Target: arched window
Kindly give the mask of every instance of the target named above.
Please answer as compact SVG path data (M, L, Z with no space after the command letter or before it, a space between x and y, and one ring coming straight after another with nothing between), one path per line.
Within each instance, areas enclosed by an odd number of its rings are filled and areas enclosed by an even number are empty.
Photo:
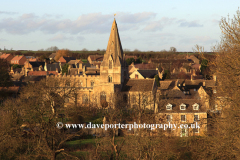
M112 60L109 60L109 69L112 69Z
M82 96L83 104L87 104L88 102L88 98L87 94L85 94Z
M105 92L101 92L100 95L100 101L106 101L106 96Z
M108 78L108 82L112 82L112 78L109 74Z

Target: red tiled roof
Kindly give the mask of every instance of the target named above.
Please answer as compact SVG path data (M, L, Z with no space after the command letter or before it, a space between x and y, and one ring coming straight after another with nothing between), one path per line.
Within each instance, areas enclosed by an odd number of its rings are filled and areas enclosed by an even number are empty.
M4 55L3 53L0 57L1 59L5 59L9 56L11 55L9 54L4 53Z
M18 56L18 55L14 57L11 61L19 60L25 56L21 55L23 56Z

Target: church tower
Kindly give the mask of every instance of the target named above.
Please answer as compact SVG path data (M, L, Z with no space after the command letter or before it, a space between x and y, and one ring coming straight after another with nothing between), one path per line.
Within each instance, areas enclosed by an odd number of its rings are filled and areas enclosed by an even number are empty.
M119 35L116 21L114 18L114 22L113 20L111 31L108 43L106 52L104 55L103 62L101 63L100 70L100 78L102 83L108 83L121 84L121 86L124 82L124 80L128 78L128 68L127 64L125 60L125 56L123 53L123 52Z

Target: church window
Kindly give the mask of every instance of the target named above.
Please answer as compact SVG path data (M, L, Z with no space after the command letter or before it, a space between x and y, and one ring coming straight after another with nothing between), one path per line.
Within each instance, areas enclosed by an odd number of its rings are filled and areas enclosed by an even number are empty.
M83 104L87 104L88 102L88 98L87 94L85 94L82 96L83 102Z
M138 79L138 75L136 73L135 75L135 79Z
M112 82L112 77L110 76L108 76L108 82Z
M109 69L112 69L112 60L109 60Z
M95 86L94 85L94 81L91 81L91 87Z
M105 92L101 92L100 95L100 101L106 101L106 93Z

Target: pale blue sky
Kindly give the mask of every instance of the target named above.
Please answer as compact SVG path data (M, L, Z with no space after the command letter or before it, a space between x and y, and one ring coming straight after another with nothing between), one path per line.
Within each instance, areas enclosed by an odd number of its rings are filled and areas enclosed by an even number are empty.
M220 18L235 15L240 3L236 0L169 0L113 0L83 0L43 0L39 1L27 0L12 0L6 1L0 0L1 4L0 13L0 49L4 48L18 50L34 50L45 49L52 46L56 46L59 48L67 48L71 50L81 50L86 47L89 50L106 49L107 45L114 13L116 13L116 19L123 48L132 50L137 49L144 51L155 51L168 50L171 46L176 47L178 51L191 51L196 44L204 46L205 51L211 51L211 47L220 41L221 31L219 27Z

